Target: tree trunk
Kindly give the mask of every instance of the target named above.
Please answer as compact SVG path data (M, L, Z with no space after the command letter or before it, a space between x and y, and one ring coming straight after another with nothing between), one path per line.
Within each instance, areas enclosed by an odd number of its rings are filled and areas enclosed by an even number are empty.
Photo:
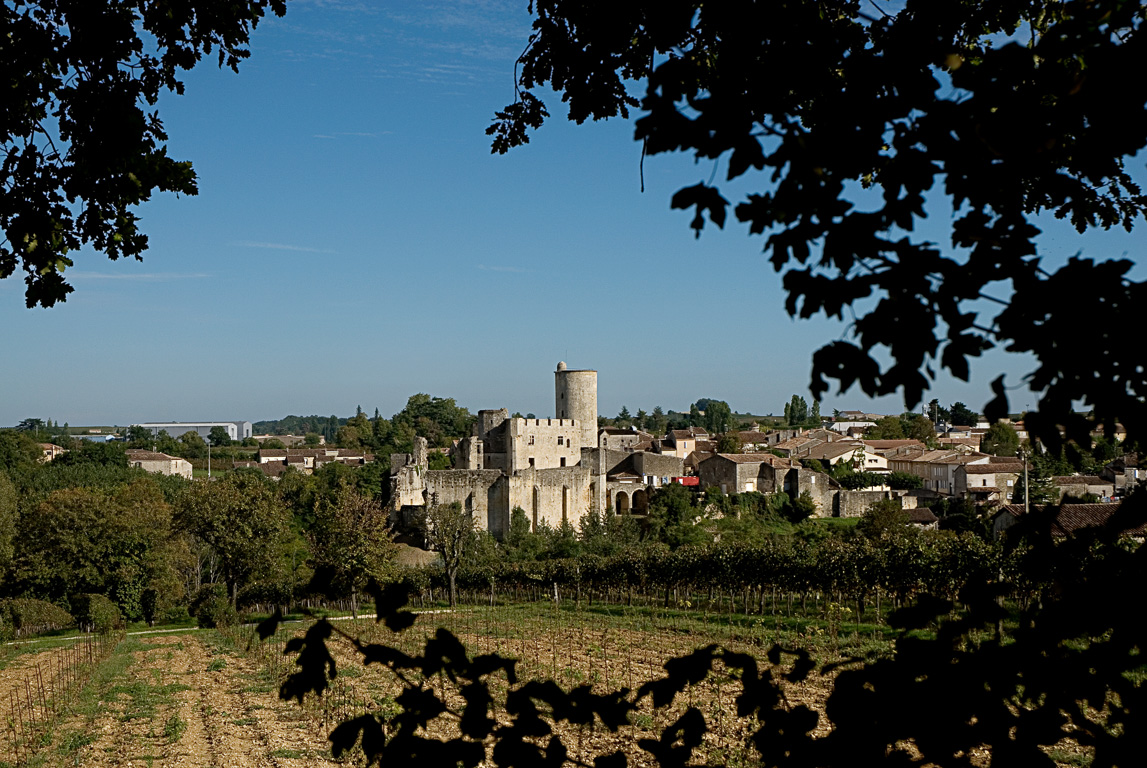
M449 606L454 609L457 605L457 597L455 579L455 572L452 568L448 573Z

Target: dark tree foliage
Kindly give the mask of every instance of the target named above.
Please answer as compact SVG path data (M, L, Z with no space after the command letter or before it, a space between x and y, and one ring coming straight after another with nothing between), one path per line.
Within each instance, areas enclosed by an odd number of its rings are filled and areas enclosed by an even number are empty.
M765 252L784 280L790 315L852 317L852 340L831 342L813 355L812 392L819 399L834 378L843 392L856 383L870 397L901 391L912 408L941 370L967 381L971 359L994 346L1031 354L1037 363L1026 381L1040 402L1026 426L1053 449L1061 442L1059 424L1083 446L1095 421L1110 430L1118 418L1135 438L1147 427L1147 374L1136 348L1101 330L1127 327L1147 296L1144 285L1127 278L1132 262L1073 258L1057 269L1042 261L1036 247L1039 213L1069 220L1079 231L1131 225L1147 210L1147 200L1124 166L1147 142L1147 79L1135 76L1147 56L1147 27L1139 0L910 0L906 3L848 0L794 2L645 0L618 7L573 0L537 0L532 35L517 67L517 98L488 129L497 153L523 143L549 114L535 91L546 85L560 93L572 121L639 114L635 132L644 154L683 152L724 167L726 181L760 185L734 205L706 181L677 191L671 207L695 211L691 225L699 235L707 220L721 227L731 213L753 233L766 235ZM953 209L945 247L912 234L926 207ZM992 419L1006 414L1007 399L1002 376L987 410ZM1072 412L1079 401L1094 408L1094 422ZM1085 360L1062 351L1084 345L1090 350Z
M923 479L914 474L903 472L890 472L888 479L888 483L889 487L895 490L910 490L922 488L923 483Z
M956 425L967 426L975 426L979 418L977 414L969 409L964 403L958 401L951 406L950 412L951 422Z
M844 488L851 490L857 490L882 485L886 482L886 477L880 473L860 471L843 474L836 478Z
M0 470L11 469L17 467L28 467L35 466L41 456L41 451L35 440L22 432L11 430L0 430Z
M84 464L95 464L112 467L128 467L124 444L114 442L100 443L88 441L81 441L79 445L54 459L53 463L59 466L70 466Z
M980 451L998 456L1015 456L1020 446L1020 441L1016 430L1012 425L1005 422L997 422L990 427L981 440Z
M5 73L4 119L0 131L4 157L0 175L0 224L5 238L0 246L0 278L10 277L20 267L25 273L27 307L52 306L73 290L63 274L74 263L68 255L88 245L112 258L139 257L148 245L134 210L157 190L193 195L198 191L192 164L169 157L164 142L168 138L155 106L163 91L183 93L182 74L208 55L235 71L246 56L249 33L268 10L283 16L286 0L128 0L113 3L100 0L13 0L0 9L0 31L6 40L0 51L0 67Z

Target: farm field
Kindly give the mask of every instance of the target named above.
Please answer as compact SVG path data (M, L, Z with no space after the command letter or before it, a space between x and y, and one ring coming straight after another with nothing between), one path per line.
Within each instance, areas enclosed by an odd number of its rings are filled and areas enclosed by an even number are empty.
M253 661L233 652L231 644L214 632L199 632L123 639L97 668L89 681L46 729L38 733L30 759L25 748L17 764L9 746L7 760L8 765L66 766L231 767L322 766L332 764L323 729L296 706L279 700L276 687ZM33 660L28 653L22 666L11 665L4 671L16 675Z
M588 684L598 694L624 687L632 690L663 676L665 660L713 643L762 657L775 640L816 650L827 659L841 657L828 646L837 639L806 619L800 629L779 619L766 622L759 617L696 614L612 605L578 607L567 601L559 608L549 601L495 606L472 605L423 614L411 630L395 635L371 620L336 622L338 631L365 641L390 644L410 655L421 654L427 640L443 627L463 642L470 656L495 653L517 659L518 682L554 679L567 689ZM569 748L569 760L592 764L594 757L621 749L627 753L630 766L656 766L655 760L638 745L639 740L660 737L662 729L692 706L701 709L711 726L694 758L706 765L749 764L756 756L745 743L753 723L736 718L734 698L740 691L739 683L726 673L713 673L685 693L674 706L655 710L647 697L640 704L631 724L613 733L599 724L587 726L556 725L555 730ZM336 636L329 645L341 671L323 706L341 713L340 720L366 712L392 714L398 711L394 700L402 688L392 672L377 665L363 668L350 641ZM822 711L832 681L815 675L806 682L787 687L788 701ZM288 638L298 634L298 627L287 626L255 651L277 676L290 672L279 651ZM872 627L862 627L868 634L847 640L839 649L862 654L887 652L890 642L871 638ZM455 686L438 676L424 682L454 707L463 704ZM492 681L493 717L504 723L508 719L501 708L508 683L500 673ZM252 628L243 628L234 634L236 647L255 647ZM451 739L456 733L435 730L436 721L432 723L428 734Z
M401 684L392 671L377 665L365 667L348 637L388 644L415 656L441 627L450 631L465 645L470 656L495 653L518 659L518 682L554 679L567 689L588 684L598 694L624 687L633 690L663 675L665 660L713 643L763 659L773 643L809 651L820 663L886 655L893 650L887 627L853 622L835 603L806 617L670 610L658 607L576 603L567 600L560 605L547 601L492 606L473 603L453 610L428 608L409 631L394 634L369 619L335 621L337 633L329 645L340 672L321 701L309 696L304 706L278 699L278 686L294 669L292 657L282 653L287 641L305 631L306 623L285 623L276 635L260 644L252 626L121 639L38 737L32 754L13 755L5 741L0 766L314 766L362 764L354 755L336 762L326 737L337 723L367 712L386 716L396 714ZM634 767L653 768L657 763L638 743L657 736L691 706L701 710L710 726L692 760L701 765L753 765L758 757L746 742L754 723L736 717L734 698L740 691L739 681L720 666L668 707L656 709L644 698L628 725L613 733L600 725L554 727L569 749L569 760L593 765L594 757L621 749ZM15 688L37 664L45 668L63 648L14 655L0 672L0 692ZM822 714L833 679L815 673L801 683L785 684L789 705L806 705ZM418 681L441 695L453 709L463 703L455 686L440 675ZM1059 765L1088 766L1091 755L1069 743L1052 755ZM495 720L509 721L503 705L508 683L500 672L491 680ZM451 739L451 721L434 720L427 733ZM815 733L826 734L829 726L823 717ZM974 757L973 764L987 764L987 754ZM36 711L41 720L53 713Z

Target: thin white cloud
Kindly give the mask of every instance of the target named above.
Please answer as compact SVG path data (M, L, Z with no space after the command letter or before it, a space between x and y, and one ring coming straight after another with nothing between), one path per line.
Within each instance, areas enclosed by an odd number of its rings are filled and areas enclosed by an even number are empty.
M239 241L233 244L244 247L265 249L282 250L297 252L332 254L336 252L331 249L322 249L288 244L252 241Z
M188 279L202 279L212 277L207 273L146 273L118 272L114 273L100 272L76 271L69 270L65 274L65 278L80 280L120 280L154 282L164 282Z
M479 270L496 272L513 273L525 273L529 271L522 268L510 266L491 265L479 264L476 266Z
M313 134L313 138L330 139L335 139L338 137L355 137L376 138L380 136L391 135L395 132L391 131L372 132L354 131L341 131L337 132L318 134Z

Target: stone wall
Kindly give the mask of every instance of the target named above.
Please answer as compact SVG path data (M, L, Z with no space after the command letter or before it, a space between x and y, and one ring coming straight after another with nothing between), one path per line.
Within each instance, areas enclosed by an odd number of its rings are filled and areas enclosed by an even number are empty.
M399 468L392 476L391 481L392 485L391 500L394 512L404 507L417 506L424 506L426 502L425 490L426 492L425 477L429 470L412 463Z
M455 469L484 469L484 442L480 437L472 436L459 441L455 457Z
M635 454L628 451L603 449L593 452L597 458L597 462L596 472L605 475L613 474L632 460Z
M508 510L521 506L533 524L544 522L555 529L565 520L576 528L581 518L594 506L597 489L595 476L582 467L563 468L521 471L508 478Z
M483 469L508 469L508 462L506 452L506 431L505 424L509 418L509 414L506 408L501 409L483 410L478 411L478 419L476 425L477 437L483 441Z
M737 465L730 461L719 456L715 456L702 462L699 466L698 472L700 481L700 486L702 490L712 487L720 488L724 486L725 493L732 493L736 492L738 478L737 473ZM760 465L752 465L756 468Z
M471 470L454 469L429 471L424 474L426 505L441 505L459 502L463 509L474 516L478 528L500 537L509 523L498 503L500 496L496 488L505 476L498 470Z
M834 515L836 508L836 495L840 489L826 474L803 468L794 468L786 470L783 489L791 498L796 499L803 493L807 491L815 503L817 508L816 517L829 517Z
M893 498L892 492L886 491L841 490L838 494L837 508L835 516L842 517L861 517L873 503L887 499Z

